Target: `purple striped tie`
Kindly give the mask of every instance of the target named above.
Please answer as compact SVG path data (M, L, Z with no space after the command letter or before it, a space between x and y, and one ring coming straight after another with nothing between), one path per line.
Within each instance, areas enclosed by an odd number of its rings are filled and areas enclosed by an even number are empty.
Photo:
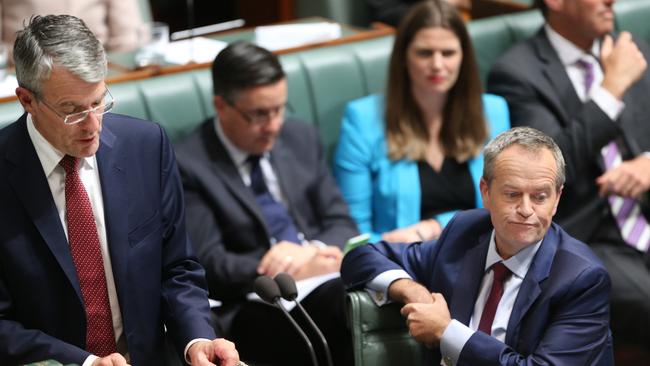
M643 252L647 251L650 245L650 226L640 210L640 205L635 199L622 197L615 195L611 195L608 199L610 204L611 210L623 238L627 244ZM609 170L619 165L622 160L622 156L615 141L612 141L601 150L606 170ZM594 80L594 64L588 60L581 59L576 62L584 71L584 77L585 95L588 95Z
M610 204L611 210L614 217L620 230L623 238L627 244L643 252L647 251L650 246L650 226L641 211L639 203L633 198L610 195L608 199ZM606 168L608 170L618 166L622 160L620 152L615 141L612 141L601 150Z

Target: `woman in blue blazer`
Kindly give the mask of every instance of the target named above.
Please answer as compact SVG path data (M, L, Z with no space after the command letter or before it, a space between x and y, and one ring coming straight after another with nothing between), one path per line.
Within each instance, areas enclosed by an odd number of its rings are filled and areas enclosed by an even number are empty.
M387 95L371 95L348 103L342 123L341 134L335 155L334 173L361 232L369 233L373 242L381 239L397 242L408 242L435 238L457 210L482 206L478 185L482 174L483 163L482 148L487 140L510 128L507 105L503 98L493 95L483 94L473 50L464 24L454 7L444 1L420 2L411 9L398 29L390 61Z

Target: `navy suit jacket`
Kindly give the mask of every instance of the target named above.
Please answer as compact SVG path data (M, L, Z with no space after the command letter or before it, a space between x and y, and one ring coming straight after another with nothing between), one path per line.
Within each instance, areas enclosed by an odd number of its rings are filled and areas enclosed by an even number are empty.
M99 169L109 250L127 345L132 365L162 365L165 325L180 353L191 339L201 337L212 339L216 336L209 324L209 313L203 270L194 257L186 234L182 189L171 145L160 126L128 117L108 113L104 116L99 148L96 157ZM18 121L0 131L0 273L0 365L11 365L27 363L44 359L54 359L64 363L82 363L89 354L85 349L86 323L80 288L66 237L43 170L27 131L25 114Z
M209 119L176 147L177 155L186 195L188 229L199 258L206 270L210 295L224 303L218 310L220 325L227 331L230 327L230 321L246 300L245 295L252 291L252 284L257 275L257 267L260 260L270 247L270 236L260 209L250 189L244 184L235 165L216 132L214 119ZM307 240L318 240L329 245L336 245L342 248L347 239L359 234L348 212L347 206L328 168L322 146L315 128L307 123L288 120L284 122L282 129L270 153L270 158L279 181L280 187L288 202L288 208L299 230Z
M457 365L612 365L613 361L609 328L609 303L610 279L602 264L586 245L571 237L554 223L547 233L520 288L508 324L505 343L481 332L475 332L463 348ZM483 276L492 227L488 210L476 209L457 214L450 222L437 241L409 244L388 244L384 242L363 246L347 254L344 259L342 269L343 280L350 289L361 288L380 273L393 269L403 269L432 292L442 293L448 304L452 318L468 326ZM430 354L436 365L440 362L439 349Z

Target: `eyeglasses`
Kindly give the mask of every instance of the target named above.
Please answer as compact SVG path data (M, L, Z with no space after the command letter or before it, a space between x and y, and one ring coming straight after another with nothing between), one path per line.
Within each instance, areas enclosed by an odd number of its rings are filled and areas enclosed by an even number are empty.
M278 106L270 108L263 108L255 109L251 112L247 112L241 109L234 104L234 102L227 100L225 100L228 105L239 113L249 124L254 125L261 125L267 123L277 116L283 116L286 110L292 111L291 107L288 103Z
M63 119L64 124L71 125L77 124L83 121L87 118L90 113L94 113L96 116L100 116L110 111L115 106L115 102L110 92L107 88L100 105L86 110L65 115L60 113L52 106L43 99L37 97L38 101L43 103L47 107L58 116Z

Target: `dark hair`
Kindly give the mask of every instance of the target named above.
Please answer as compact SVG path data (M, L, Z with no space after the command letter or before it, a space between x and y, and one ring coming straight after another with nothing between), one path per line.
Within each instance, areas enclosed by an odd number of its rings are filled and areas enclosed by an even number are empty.
M462 51L462 60L457 81L448 93L447 100L443 113L443 123L440 133L440 141L445 155L462 162L479 153L488 135L484 116L481 96L482 88L473 48L464 23L454 6L443 0L427 0L414 5L407 14L398 28L390 60L385 116L388 149L391 159L396 160L407 157L414 160L424 160L429 138L429 132L423 121L422 113L412 94L411 83L407 67L407 59L408 49L417 32L425 28L440 27L451 31L458 37Z
M540 10L544 16L546 16L548 9L546 4L544 0L535 0L533 6L534 7L540 9Z
M248 42L243 41L239 41L231 44L225 48L218 54L213 63L212 68L213 89L214 95L219 95L228 100L232 100L237 93L247 88L272 84L279 81L286 76L276 55L265 49Z

